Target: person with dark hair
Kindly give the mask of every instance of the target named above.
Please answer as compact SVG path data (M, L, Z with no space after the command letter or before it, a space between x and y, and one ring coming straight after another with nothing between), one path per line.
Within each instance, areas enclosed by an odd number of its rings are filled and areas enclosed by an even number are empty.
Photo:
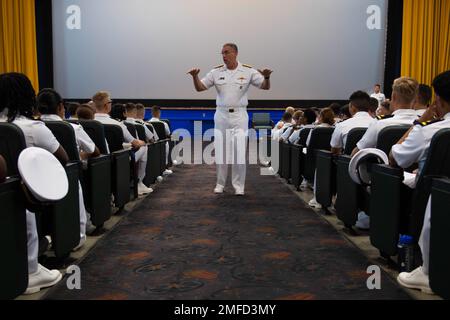
M5 159L0 154L0 183L1 183L5 182L7 175L7 167Z
M69 120L76 120L77 118L77 111L80 106L80 103L74 102L70 102L66 104L67 106L67 111L69 115L68 121Z
M427 109L419 120L415 122L415 126L392 148L390 156L390 164L406 168L417 162L419 166L417 176L418 177L425 163L433 136L441 129L450 128L450 70L438 75L433 81L432 85L435 92L435 102ZM431 195L426 209L419 243L422 253L423 264L419 267L411 272L403 272L399 274L397 280L403 286L414 289L418 289L426 293L432 293L429 283L429 265L431 206Z
M301 131L304 129L310 128L310 129L315 127L314 123L316 122L316 114L313 110L309 109L305 109L304 108L302 117L298 120L299 124L293 128L294 132L290 135L289 140L290 143L296 143L298 140L300 136Z
M310 144L310 143L313 131L314 132L315 128L326 127L332 127L334 124L335 115L332 109L330 108L323 108L320 112L317 120L317 124L314 129L310 130L306 141L307 148ZM320 209L323 207L317 202L315 193L316 187L316 173L315 171L314 177L313 188L314 196L308 203L308 205L314 208ZM307 185L308 181L304 180L303 186Z
M378 100L372 97L370 97L369 104L368 112L371 116L375 118L376 116L376 111L380 104Z
M375 84L374 88L374 92L370 97L377 99L378 103L379 104L380 104L386 100L385 94L381 93L381 85L379 84Z
M37 100L38 109L41 114L41 121L63 121L65 112L63 100L59 93L52 89L43 89L38 93ZM82 126L77 124L71 123L71 125L74 129L77 145L81 160L86 160L89 158L99 156L100 154L99 150L89 136L84 130Z
M339 103L334 102L327 108L330 108L333 112L335 115L335 124L342 121L343 120L339 117L341 106Z
M418 116L421 117L429 106L430 103L432 98L432 91L431 87L425 84L420 84L417 99L414 105L414 110L416 110Z
M218 94L216 102L217 106L215 117L215 157L217 169L217 182L213 192L219 194L223 193L227 178L228 164L232 159L232 184L235 190L235 195L240 196L244 195L246 172L246 164L247 136L249 120L247 110L248 100L247 95L250 85L266 90L270 90L270 77L273 71L268 69L257 70L248 65L240 63L237 59L238 53L237 45L227 42L222 49L222 56L224 64L212 69L201 81L198 77L200 69L192 69L187 73L192 76L195 88L198 92L203 91L215 86Z
M342 106L339 112L339 117L341 118L341 122L350 119L352 116L350 111L349 104L345 104L347 105Z
M381 119L385 118L391 114L390 107L390 102L388 101L384 101L386 102L381 103L376 112L376 118L380 120Z
M54 121L61 122L63 121L65 112L63 100L59 93L52 89L42 89L37 96L37 100L38 110L41 112L41 121ZM81 160L86 160L92 157L96 157L100 155L100 151L99 150L81 125L70 123L74 130L78 150ZM81 248L84 244L86 240L86 232L89 216L84 205L83 191L80 181L79 184L79 200L80 222L80 241L78 246L74 249L75 251Z
M368 128L371 123L375 121L369 114L370 102L370 97L366 92L362 91L356 91L350 96L349 111L352 117L345 121L341 122L337 124L332 136L330 143L331 147L331 152L336 155L340 155L345 147L348 134L353 128Z
M24 74L16 73L0 74L0 122L8 122L13 123L21 129L24 135L27 147L39 147L48 151L64 164L69 160L66 152L49 129L40 121L36 121L32 119L33 112L36 106L36 98L34 89L30 81ZM28 270L28 286L24 294L32 294L37 292L44 288L52 286L61 280L62 274L57 270L50 270L38 263L39 239L37 231L35 213L26 210L27 232Z
M169 125L167 122L161 121L161 109L160 107L156 105L152 107L152 118L150 119L150 123L153 122L159 122L163 124L164 126L166 138L170 139L171 135L171 133ZM169 142L166 142L166 163L168 164L169 162L169 155L170 149ZM163 173L164 177L173 173L173 171L169 169L168 165Z
M316 122L316 127L332 127L334 124L335 115L331 108L323 108L320 112L318 118ZM306 146L309 146L310 141L312 134L314 130L310 130L306 143Z
M113 105L109 114L111 118L117 121L121 122L125 120L126 120L126 106L123 104L118 103Z
M121 104L114 105L114 112L112 112L112 100L109 92L103 91L99 91L93 96L92 100L96 108L95 120L96 120L104 124L112 124L120 127L122 131L125 143L129 143L133 147L136 162L138 165L138 195L150 194L154 190L146 186L143 182L146 173L148 149L145 142L133 137L128 130L125 124L120 121L126 120L125 110L125 106ZM110 111L112 115L109 115Z
M76 118L74 119L83 120L94 120L95 116L95 114L90 106L86 104L82 104L78 109L77 107Z

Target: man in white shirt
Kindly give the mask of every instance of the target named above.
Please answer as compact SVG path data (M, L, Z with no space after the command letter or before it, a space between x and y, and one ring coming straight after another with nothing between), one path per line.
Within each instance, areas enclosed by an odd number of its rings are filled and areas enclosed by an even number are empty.
M407 77L402 77L395 80L393 86L392 100L390 106L393 114L370 124L366 132L353 151L351 156L353 156L360 150L368 148L376 148L378 140L378 136L382 129L390 126L401 125L407 125L412 126L417 117L416 111L412 108L417 96L419 84L415 79ZM370 219L362 210L358 215L357 227L363 229L368 229Z
M270 76L272 71L268 69L261 70L257 70L248 65L240 63L237 59L238 53L238 48L236 44L228 43L222 47L222 57L225 65L219 66L211 70L201 81L198 76L200 69L192 69L188 73L192 75L195 88L198 92L203 91L215 86L218 94L216 102L217 106L215 117L215 129L216 133L221 135L221 138L215 137L215 146L217 170L217 182L214 193L223 193L224 187L227 179L228 163L232 162L232 184L235 190L235 195L244 196L246 168L246 141L249 121L247 111L248 99L247 94L250 84L264 90L270 90ZM227 154L226 150L233 150Z
M371 123L362 139L357 143L357 147L353 151L352 156L360 150L367 148L375 148L378 141L378 136L381 130L389 126L402 125L413 125L413 123L417 118L417 114L412 108L416 98L419 86L418 82L414 79L406 77L402 77L395 80L393 85L393 89L391 105L392 114L391 117L385 117L382 119Z
M376 84L374 87L374 92L370 97L376 98L380 104L386 100L385 94L381 93L381 86L380 84Z
M136 103L136 115L135 119L138 124L145 125L143 126L147 129L146 131L146 135L148 135L147 130L153 135L154 141L158 141L160 139L159 138L156 131L151 123L147 121L146 123L145 118L145 108L143 104L138 103L137 105ZM149 126L152 128L153 128L153 132L149 131L151 130L146 127Z
M112 119L109 115L111 108L112 101L109 93L104 91L100 91L95 94L92 100L95 104L96 108L95 120L96 120L104 124L111 124L119 126L122 130L125 143L130 143L135 151L135 158L138 165L138 192L140 195L149 193L153 192L153 189L146 186L143 182L144 177L145 177L147 161L147 147L145 142L135 138L131 135L126 126L122 123L116 120Z
M144 128L147 142L151 143L155 141L154 136L154 134L142 123L144 122L139 122L137 118L137 108L135 104L133 103L128 103L125 105L126 113L126 117L127 117L125 121L126 123L130 123L134 125L139 125L143 127Z
M373 117L369 114L369 105L370 97L366 92L362 91L356 91L351 95L350 99L349 110L352 118L346 120L337 124L336 124L334 132L333 132L330 144L331 146L331 152L336 155L341 154L346 145L348 133L354 128L366 128L375 121Z
M392 149L390 157L390 161L392 165L397 165L403 168L407 168L415 163L419 164L419 174L422 169L426 159L432 138L439 130L446 128L450 128L450 71L446 71L435 78L433 82L433 87L436 94L436 101L422 116L416 123L417 123ZM408 288L419 289L427 293L432 293L429 283L429 268L431 205L431 195L428 204L425 213L421 235L419 241L419 245L422 251L423 265L409 273L405 272L400 273L397 279L400 284ZM433 119L437 116L437 120Z

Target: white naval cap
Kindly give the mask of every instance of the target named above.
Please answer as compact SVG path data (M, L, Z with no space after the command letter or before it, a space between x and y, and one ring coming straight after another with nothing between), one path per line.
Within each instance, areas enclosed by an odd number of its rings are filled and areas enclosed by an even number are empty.
M18 169L24 183L35 198L39 201L57 201L63 199L68 192L68 180L66 172L64 168L54 155L44 149L35 147L31 147L23 150L20 155L18 161Z
M371 164L389 164L388 157L382 150L374 148L367 148L359 151L355 155L351 160L349 164L349 174L352 180L356 183L362 185L370 185L371 181L371 175L369 169Z

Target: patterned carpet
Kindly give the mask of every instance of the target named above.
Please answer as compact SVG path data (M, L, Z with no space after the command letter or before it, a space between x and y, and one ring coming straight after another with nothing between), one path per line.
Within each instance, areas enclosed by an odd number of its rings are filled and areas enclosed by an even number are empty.
M68 290L64 281L50 290L47 299L178 299L182 300L203 299L284 299L293 300L332 299L410 299L386 274L382 273L381 290L368 290L366 285L368 261L361 252L339 235L336 230L303 204L293 192L274 177L259 175L259 166L250 166L248 170L246 192L244 197L233 196L232 187L227 187L225 195L212 194L215 182L215 166L179 166L173 175L164 182L91 251L81 263L81 290Z

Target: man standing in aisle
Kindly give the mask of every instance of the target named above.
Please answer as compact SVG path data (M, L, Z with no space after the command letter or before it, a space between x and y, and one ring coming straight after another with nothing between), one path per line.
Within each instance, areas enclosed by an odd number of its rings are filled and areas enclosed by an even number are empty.
M272 69L257 70L248 65L240 63L237 59L238 53L237 44L227 43L222 48L223 65L218 66L209 72L203 79L199 79L200 70L195 68L187 72L193 77L194 87L199 92L207 90L214 85L217 91L217 97L216 101L217 107L214 118L215 124L215 156L217 168L217 182L214 192L218 194L223 193L227 178L228 164L232 163L232 183L236 195L244 195L246 168L246 137L249 119L246 108L248 104L247 92L251 84L263 90L270 90L270 77Z

